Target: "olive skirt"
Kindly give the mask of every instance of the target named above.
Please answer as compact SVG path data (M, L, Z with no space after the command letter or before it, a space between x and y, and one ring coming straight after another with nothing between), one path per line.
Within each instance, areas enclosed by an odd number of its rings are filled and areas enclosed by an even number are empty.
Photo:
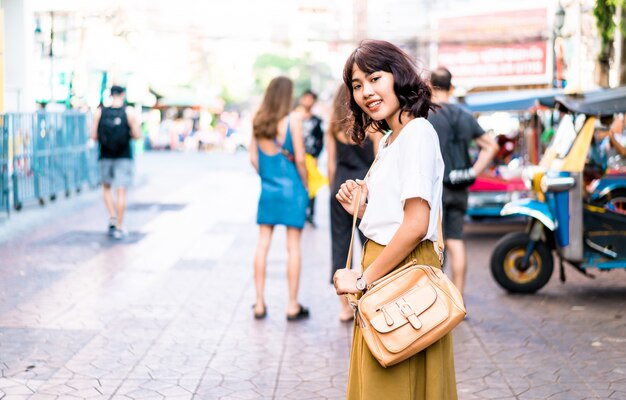
M452 340L452 335L448 334L424 350L402 362L384 369L371 354L356 322L355 324L351 351L347 393L347 400L381 400L385 399L402 400L457 400L457 395ZM440 263L431 241L423 241L414 249L398 267L414 259L420 264L426 264L440 268ZM367 241L364 247L362 263L364 269L368 268L385 247L372 241Z

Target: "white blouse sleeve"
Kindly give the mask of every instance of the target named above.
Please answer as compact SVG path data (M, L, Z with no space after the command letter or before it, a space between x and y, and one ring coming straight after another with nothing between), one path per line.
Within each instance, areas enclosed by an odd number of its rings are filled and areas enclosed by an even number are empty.
M434 183L436 179L437 154L439 153L439 145L436 132L429 123L416 125L414 130L407 132L398 158L399 166L399 175L401 194L401 201L403 206L406 199L413 198L421 198L429 203L429 207L433 209L434 194Z

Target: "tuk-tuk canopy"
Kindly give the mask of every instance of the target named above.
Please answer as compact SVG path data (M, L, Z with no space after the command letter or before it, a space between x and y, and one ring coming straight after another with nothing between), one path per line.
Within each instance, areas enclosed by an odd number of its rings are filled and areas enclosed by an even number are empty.
M626 87L619 87L617 88L600 90L577 95L557 96L556 101L571 111L581 113L588 115L603 116L626 112Z
M538 104L552 108L554 105L556 97L565 93L563 89L550 88L550 89L523 90L519 91L505 91L478 93L466 95L463 100L462 105L471 112L486 112L509 111L525 111Z

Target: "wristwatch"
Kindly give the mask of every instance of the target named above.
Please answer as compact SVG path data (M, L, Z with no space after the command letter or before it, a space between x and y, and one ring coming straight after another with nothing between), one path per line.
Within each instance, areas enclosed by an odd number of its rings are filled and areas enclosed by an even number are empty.
M359 291L364 292L367 288L367 283L363 277L362 276L356 279L356 287Z

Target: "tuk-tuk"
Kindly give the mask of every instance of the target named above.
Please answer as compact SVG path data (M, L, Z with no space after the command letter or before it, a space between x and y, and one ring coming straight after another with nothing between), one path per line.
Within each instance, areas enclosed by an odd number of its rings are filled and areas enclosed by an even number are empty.
M553 108L555 96L563 94L563 89L543 89L539 90L504 91L469 94L461 98L461 105L469 111L478 116L479 123L488 131L494 131L500 149L491 167L476 178L475 182L469 189L467 215L474 220L480 220L489 217L500 217L502 208L507 202L529 197L530 192L523 183L521 176L522 169L528 165L537 164L541 150L540 137L542 129L539 115L540 109Z
M595 268L602 271L626 268L626 213L621 205L626 193L626 175L612 175L589 186L584 185L583 173L590 148L594 142L597 118L618 113L626 112L626 87L595 92L580 96L557 96L556 101L566 113L562 118L552 143L537 167L524 170L526 181L533 192L533 198L510 202L503 207L501 215L523 215L529 217L529 222L526 231L507 234L495 245L490 262L492 276L500 286L512 293L534 293L548 283L553 271L553 254L557 255L561 282L565 281L564 264L568 264L589 277L588 268ZM575 129L582 122L582 129Z

